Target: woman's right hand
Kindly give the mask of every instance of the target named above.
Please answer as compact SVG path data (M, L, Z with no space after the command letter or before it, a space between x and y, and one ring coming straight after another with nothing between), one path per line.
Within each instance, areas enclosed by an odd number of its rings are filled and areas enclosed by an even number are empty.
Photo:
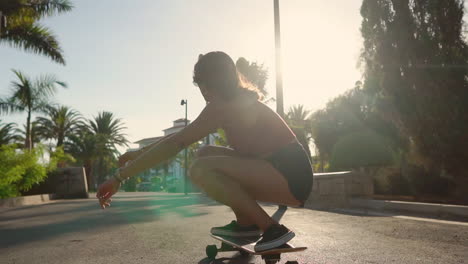
M100 185L96 194L96 196L99 200L99 203L102 209L106 209L104 208L110 206L110 202L112 201L111 197L119 190L121 183L114 178L110 178Z

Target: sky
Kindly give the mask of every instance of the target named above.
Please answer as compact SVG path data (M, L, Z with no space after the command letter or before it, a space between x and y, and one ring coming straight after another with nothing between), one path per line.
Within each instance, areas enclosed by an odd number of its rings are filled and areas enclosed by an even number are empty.
M127 137L132 143L146 137L163 136L162 130L172 126L172 121L184 117L185 109L180 103L181 99L188 99L188 119L194 120L206 104L197 87L192 84L193 67L199 54L220 50L229 54L235 61L240 57L262 64L268 69L270 77L265 87L275 97L275 51L273 0L110 0L73 0L74 9L70 12L42 20L58 37L65 54L66 66L55 63L46 57L30 53L4 45L0 46L0 97L4 98L10 94L11 82L15 77L10 69L17 69L34 78L42 74L54 74L58 79L67 83L69 88L59 90L54 99L56 103L69 106L78 111L86 118L93 118L101 111L111 111L125 123ZM283 81L285 113L293 105L302 104L309 110L313 111L323 108L329 100L352 88L361 77L361 72L357 67L362 46L360 31L361 17L359 11L361 0L326 1L322 0L280 0L280 8ZM15 122L21 126L25 123L26 114L0 116L1 122ZM271 109L276 109L275 103L269 103Z

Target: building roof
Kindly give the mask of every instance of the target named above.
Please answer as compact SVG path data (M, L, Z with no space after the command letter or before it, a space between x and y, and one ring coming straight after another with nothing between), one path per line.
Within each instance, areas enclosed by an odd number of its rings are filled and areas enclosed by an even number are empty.
M175 122L180 122L185 121L185 118L179 118L179 119L172 121ZM187 122L189 122L191 121L187 119Z
M133 143L137 144L147 141L156 141L162 138L164 136L158 136L160 137L156 137L144 138L138 141L137 141Z
M165 131L176 128L182 128L186 126L184 125L178 125L180 126L175 126L162 130Z

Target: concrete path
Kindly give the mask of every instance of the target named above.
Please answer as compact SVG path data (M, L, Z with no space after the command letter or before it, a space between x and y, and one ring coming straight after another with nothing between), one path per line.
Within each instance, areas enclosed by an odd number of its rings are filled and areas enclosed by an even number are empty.
M0 209L0 263L35 263L46 264L81 263L85 264L98 263L172 263L211 263L205 257L205 245L218 244L207 235L212 226L224 225L232 220L233 215L229 209L199 195L192 194L187 197L179 194L149 193L120 193L115 198L110 208L103 210L99 209L96 199L62 200L46 204ZM455 223L431 222L385 216L371 216L350 212L332 212L289 208L281 221L296 232L295 245L308 246L309 250L296 254L284 255L281 264L290 259L305 263L468 263L468 226ZM263 263L260 258L256 257L248 260L239 259L218 261L212 263ZM277 207L273 206L263 206L270 214L274 213ZM220 253L219 257L233 257L235 253Z

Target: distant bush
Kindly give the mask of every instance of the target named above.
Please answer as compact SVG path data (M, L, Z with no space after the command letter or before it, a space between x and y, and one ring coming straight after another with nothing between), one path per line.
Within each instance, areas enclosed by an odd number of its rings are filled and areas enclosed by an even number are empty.
M456 186L453 179L442 177L439 172L435 171L431 171L419 166L409 165L406 173L408 176L409 184L411 187L411 191L413 195L418 196L424 196L428 195L439 196L447 197L451 195Z
M376 194L393 195L407 195L417 197L449 197L455 188L455 184L452 179L444 177L435 172L430 171L418 166L409 164L405 170L406 171L403 175L401 168L392 167L388 168L380 168L377 173L373 176L374 184L374 189Z
M15 145L5 145L0 147L0 198L14 197L20 195L20 192L29 190L33 185L42 182L47 176L48 167L40 164L39 160L42 156L43 152L41 148L36 148L31 151L17 150Z
M364 132L354 133L341 137L334 146L332 152L330 163L331 170L345 170L356 169L360 167L381 166L390 165L394 163L394 155L384 138L371 131L362 131Z
M375 175L373 175L374 189L375 194L396 195L413 195L412 188L410 185L410 180L401 174L401 169L396 167L384 167L378 169Z
M56 152L52 153L49 163L41 162L44 152L44 147L38 146L30 151L18 149L16 145L4 145L0 147L0 198L6 198L19 196L23 192L30 190L34 185L42 182L47 178L48 174L56 169L57 165L65 161L73 160L73 158L63 152L60 148Z

